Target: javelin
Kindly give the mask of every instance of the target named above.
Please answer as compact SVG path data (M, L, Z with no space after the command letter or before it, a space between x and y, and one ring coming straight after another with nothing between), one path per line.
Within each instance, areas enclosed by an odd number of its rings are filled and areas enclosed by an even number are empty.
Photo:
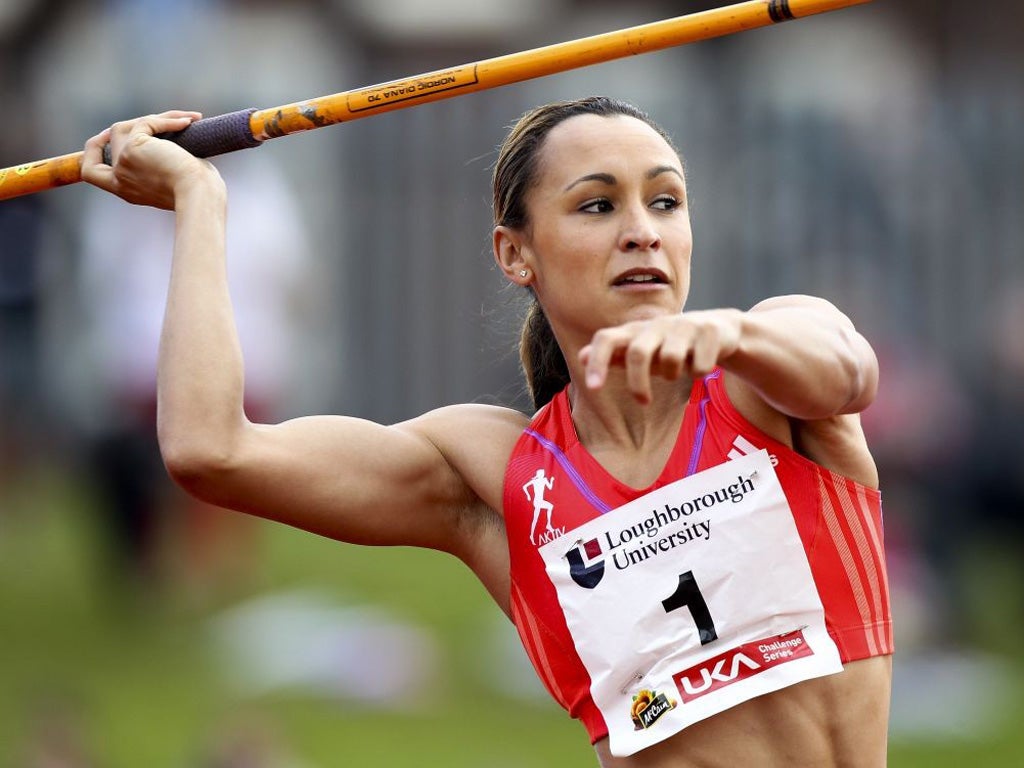
M199 157L208 157L254 146L273 138L562 72L626 57L731 34L863 3L871 0L750 0L735 4L572 41L524 51L380 84L267 109L248 109L202 119L179 132L163 135ZM0 170L0 200L79 182L83 152L79 151Z

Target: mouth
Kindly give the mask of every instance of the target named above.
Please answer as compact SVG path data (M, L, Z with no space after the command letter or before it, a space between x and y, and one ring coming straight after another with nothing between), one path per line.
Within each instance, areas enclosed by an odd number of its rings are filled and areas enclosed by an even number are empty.
M654 287L668 284L668 279L666 274L659 270L650 268L635 268L618 275L612 283L613 287Z

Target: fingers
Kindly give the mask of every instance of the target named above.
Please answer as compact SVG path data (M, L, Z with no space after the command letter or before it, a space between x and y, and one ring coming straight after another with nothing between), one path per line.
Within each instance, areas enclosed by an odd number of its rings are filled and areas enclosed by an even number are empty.
M586 387L597 390L605 385L611 368L621 366L624 370L626 388L640 402L649 402L652 396L652 376L674 381L687 376L696 377L706 375L735 349L738 338L738 321L729 310L678 314L647 321L630 323L598 331L590 344L580 351L580 361L584 365Z
M590 344L581 351L581 359L585 366L585 379L588 389L598 389L605 384L610 368L617 365L624 366L627 389L641 402L649 402L651 398L651 375L658 362L658 358L666 339L663 328L654 323L630 323L625 325L598 331Z
M706 375L736 352L739 347L745 313L737 309L719 309L699 312L689 316L697 320L699 330L694 339L689 370L690 374L694 376Z
M140 146L155 134L179 132L200 117L200 113L173 110L156 115L149 115L132 120L115 123L111 128L110 151L113 165L116 165L119 157L126 147Z
M665 339L656 327L648 326L632 339L625 351L625 363L627 387L637 400L644 403L650 402L652 394L651 387L651 374L655 359Z
M84 149L81 168L81 177L85 181L108 191L112 191L113 175L112 168L103 161L103 148L110 142L111 129L108 128L87 140Z
M583 348L580 353L581 360L585 367L585 382L587 387L591 389L598 389L604 385L613 356L620 344L628 340L623 327L606 329L597 332L590 345Z
M154 135L161 133L170 133L180 131L196 120L201 119L201 114L197 112L191 112L179 110L172 110L159 114L146 116L124 123L117 124L127 126L129 135L138 134Z
M672 333L665 337L658 354L658 375L671 380L679 379L688 373L691 365L693 348L692 338L690 334L682 333Z
M702 327L701 332L696 335L692 347L690 371L693 376L703 376L711 372L718 362L722 347L720 334L717 327L712 324Z
M145 140L138 137L181 131L193 122L202 118L201 113L193 111L170 110L162 113L144 116L131 120L119 121L87 141L83 167L88 163L90 175L97 170L97 166L107 165L103 161L103 151L106 146L110 146L111 165L115 165L124 147L132 142L137 144ZM101 170L99 176L104 176Z
M196 111L180 110L169 110L159 114L151 116L155 119L176 119L187 118L191 122L202 118L202 113Z
M197 111L171 110L166 112L118 122L88 140L83 151L81 170L82 179L118 196L129 202L163 208L173 208L176 181L187 174L197 160L181 148L170 142L154 141L154 135L181 131L201 116Z

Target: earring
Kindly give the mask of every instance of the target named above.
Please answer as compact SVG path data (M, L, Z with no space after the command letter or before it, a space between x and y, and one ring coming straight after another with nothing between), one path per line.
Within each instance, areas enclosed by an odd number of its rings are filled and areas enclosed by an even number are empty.
M527 269L521 269L519 273L519 276L523 278L527 277L529 273Z

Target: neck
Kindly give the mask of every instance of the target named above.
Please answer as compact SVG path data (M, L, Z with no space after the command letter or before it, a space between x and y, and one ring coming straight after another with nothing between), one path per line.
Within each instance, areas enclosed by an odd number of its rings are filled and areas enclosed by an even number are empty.
M589 449L599 446L613 446L635 451L659 445L666 435L676 436L690 394L691 386L689 380L683 381L652 380L652 397L649 403L641 403L627 390L624 371L613 370L601 390L590 390L575 383L581 379L575 377L569 391L569 398L577 434L582 444Z

